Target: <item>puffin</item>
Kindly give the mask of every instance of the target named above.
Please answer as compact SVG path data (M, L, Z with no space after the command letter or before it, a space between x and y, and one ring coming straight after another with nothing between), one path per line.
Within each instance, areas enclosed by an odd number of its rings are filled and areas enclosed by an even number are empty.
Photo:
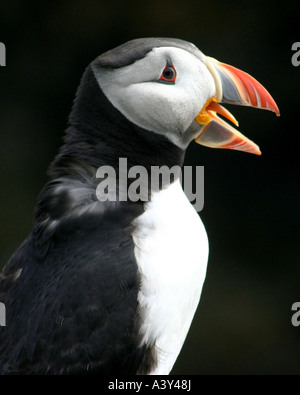
M279 115L278 107L268 91L255 79L243 71L205 55L193 43L173 38L143 38L132 40L102 54L89 64L84 72L72 106L62 146L48 169L49 179L38 197L32 231L6 264L0 276L0 302L5 306L6 324L0 327L0 374L5 375L49 374L54 375L81 374L116 375L169 375L185 340L198 304L205 278L209 251L207 234L199 215L186 196L177 172L168 180L160 180L153 186L143 174L150 174L152 169L182 168L187 147L193 141L206 147L238 150L260 155L259 147L235 128L238 124L235 118L222 104L243 105L272 111ZM135 169L131 172L118 165L126 160L127 169ZM140 185L136 188L138 174L140 168ZM145 186L147 191L146 196L139 193Z

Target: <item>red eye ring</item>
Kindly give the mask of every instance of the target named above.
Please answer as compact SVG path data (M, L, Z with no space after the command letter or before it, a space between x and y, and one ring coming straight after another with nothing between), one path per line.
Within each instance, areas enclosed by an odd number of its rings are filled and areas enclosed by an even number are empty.
M175 69L174 66L171 66L167 64L164 69L160 78L160 81L162 81L174 83L176 79L177 74Z

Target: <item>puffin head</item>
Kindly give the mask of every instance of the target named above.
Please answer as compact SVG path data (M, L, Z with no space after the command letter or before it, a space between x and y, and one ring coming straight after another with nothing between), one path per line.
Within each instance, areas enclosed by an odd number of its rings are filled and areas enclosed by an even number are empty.
M258 146L217 115L220 114L237 126L237 122L233 115L219 103L243 105L270 110L279 115L278 107L272 97L262 85L247 73L204 55L196 46L183 40L166 38L144 38L130 41L101 55L92 62L92 69L99 85L105 95L117 110L118 110L130 121L146 130L163 135L180 148L185 149L193 139L198 143L208 147L236 149L256 154L261 154Z

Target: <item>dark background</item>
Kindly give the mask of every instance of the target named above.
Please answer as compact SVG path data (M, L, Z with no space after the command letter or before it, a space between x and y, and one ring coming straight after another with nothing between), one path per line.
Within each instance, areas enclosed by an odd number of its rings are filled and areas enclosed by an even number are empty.
M293 42L299 41L299 2L243 1L118 1L12 1L0 2L0 39L7 47L7 67L0 67L0 268L31 230L33 209L39 192L47 179L46 171L61 142L73 98L81 76L88 63L101 53L133 38L152 36L176 37L193 42L206 54L245 70L260 81L274 97L281 111L280 119L270 112L239 107L228 107L239 120L241 132L256 142L262 149L262 157L229 150L214 150L191 143L186 156L186 165L205 165L205 205L201 215L210 240L210 256L206 280L200 304L183 349L173 370L176 374L298 374L300 370L300 328L291 324L291 305L300 299L299 224L299 97L300 67L294 67L291 62Z

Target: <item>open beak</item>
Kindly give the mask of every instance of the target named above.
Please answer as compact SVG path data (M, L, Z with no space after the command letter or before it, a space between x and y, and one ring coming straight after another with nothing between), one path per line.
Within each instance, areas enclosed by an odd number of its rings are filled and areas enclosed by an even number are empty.
M238 126L238 122L230 112L218 103L224 103L249 106L257 108L266 109L275 112L279 117L279 110L274 100L265 88L256 80L248 74L232 66L220 62L210 57L206 57L206 64L215 81L216 89L216 95L208 100L196 118L196 121L202 126L200 135L196 138L196 142L205 146L216 148L223 148L239 150L259 155L261 154L259 147L254 143L218 116L219 114L231 121L234 125Z

